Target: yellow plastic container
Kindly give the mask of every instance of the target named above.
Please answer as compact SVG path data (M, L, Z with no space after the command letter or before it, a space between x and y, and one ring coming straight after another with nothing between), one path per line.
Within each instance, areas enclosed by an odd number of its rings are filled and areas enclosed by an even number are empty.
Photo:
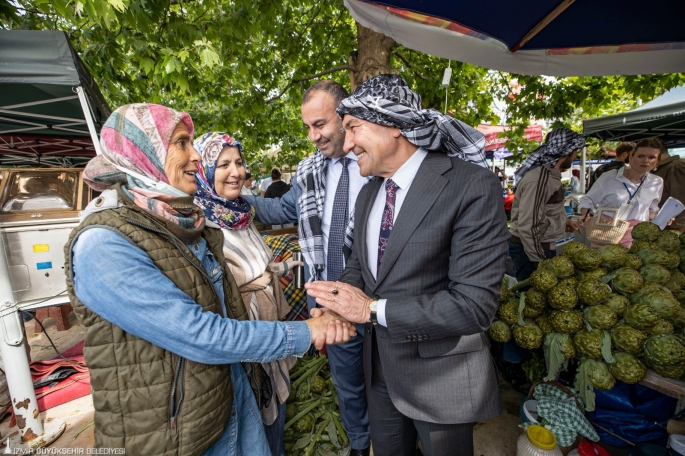
M542 426L532 425L526 429L526 432L519 437L517 443L517 456L564 456L557 445L556 438L552 432Z

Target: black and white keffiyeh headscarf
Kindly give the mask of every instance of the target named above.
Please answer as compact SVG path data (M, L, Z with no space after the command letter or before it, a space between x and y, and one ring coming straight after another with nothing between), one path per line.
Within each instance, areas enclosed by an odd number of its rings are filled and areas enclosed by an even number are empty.
M298 229L299 244L304 258L304 262L309 266L311 271L311 281L320 280L322 271L325 269L326 261L324 250L324 240L321 225L325 195L325 185L328 160L318 149L314 155L300 162L297 171L297 184L301 191L298 203L300 214ZM354 206L350 210L350 217L346 229L343 248L344 257L348 258L352 248L354 221Z
M551 131L547 136L544 143L532 152L521 167L515 174L515 181L514 186L515 188L527 172L536 167L543 165L554 163L562 158L572 154L576 150L580 149L586 145L585 136L577 133L567 128L559 128Z
M485 137L481 132L459 120L453 118L434 109L422 109L421 98L417 93L411 90L404 79L396 75L383 74L370 79L362 83L351 96L343 100L337 109L337 113L341 118L346 114L384 126L399 128L401 133L411 143L430 151L441 151L452 157L457 157L480 166L488 167L485 161Z

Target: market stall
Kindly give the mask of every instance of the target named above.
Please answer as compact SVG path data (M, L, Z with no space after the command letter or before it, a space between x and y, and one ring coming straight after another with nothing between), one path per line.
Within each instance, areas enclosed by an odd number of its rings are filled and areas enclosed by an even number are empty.
M99 151L98 131L109 115L109 108L93 79L74 50L64 32L48 31L0 31L0 88L3 94L0 110L0 165L18 167L22 169L5 169L0 174L0 326L0 348L19 432L18 438L10 439L12 448L34 448L46 445L60 436L65 427L64 421L57 419L45 423L41 422L28 361L21 311L67 304L64 267L63 247L71 230L78 222L78 214L93 196L92 191L84 185L80 170L72 167L82 165Z

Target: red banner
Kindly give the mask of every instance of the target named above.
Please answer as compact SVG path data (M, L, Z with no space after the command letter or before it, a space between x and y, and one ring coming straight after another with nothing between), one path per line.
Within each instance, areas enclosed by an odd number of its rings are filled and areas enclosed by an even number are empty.
M510 126L481 124L476 128L485 135L486 143L485 150L490 151L502 148L505 146L506 138L502 137L499 137L499 133L504 132L511 128ZM543 138L542 129L542 125L532 125L524 129L524 135L527 140L542 142Z

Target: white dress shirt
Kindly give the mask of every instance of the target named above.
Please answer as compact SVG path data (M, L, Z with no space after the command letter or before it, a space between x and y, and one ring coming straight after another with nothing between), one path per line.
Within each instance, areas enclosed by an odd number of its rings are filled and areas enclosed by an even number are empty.
M375 279L377 275L378 243L380 232L380 227L386 200L386 192L385 185L388 179L384 179L383 183L380 188L377 194L369 215L366 228L367 232L366 240L368 253L367 264ZM420 167L428 152L424 148L419 148L395 173L391 178L399 187L396 192L395 210L393 216L393 225L396 221L408 191ZM387 322L385 316L386 299L380 299L378 302L377 313L378 324L387 327Z
M626 166L617 170L613 170L603 173L592 186L588 193L580 198L579 209L592 209L599 207L619 208L622 204L628 202L631 194L635 194L640 184L633 183L623 175ZM639 193L632 201L628 209L619 218L625 221L633 220L644 221L650 221L650 211L658 211L658 206L663 190L663 178L647 172Z
M340 158L330 159L329 157L328 162L325 189L324 204L321 225L324 242L324 253L327 255L328 242L334 201L337 188L343 168ZM357 158L355 154L351 152L345 156L351 159L348 165L349 183L348 206L348 212L353 211L357 197L362 187L367 183L369 179L360 175L359 167L357 163ZM327 272L325 268L322 274L322 280L327 280Z

